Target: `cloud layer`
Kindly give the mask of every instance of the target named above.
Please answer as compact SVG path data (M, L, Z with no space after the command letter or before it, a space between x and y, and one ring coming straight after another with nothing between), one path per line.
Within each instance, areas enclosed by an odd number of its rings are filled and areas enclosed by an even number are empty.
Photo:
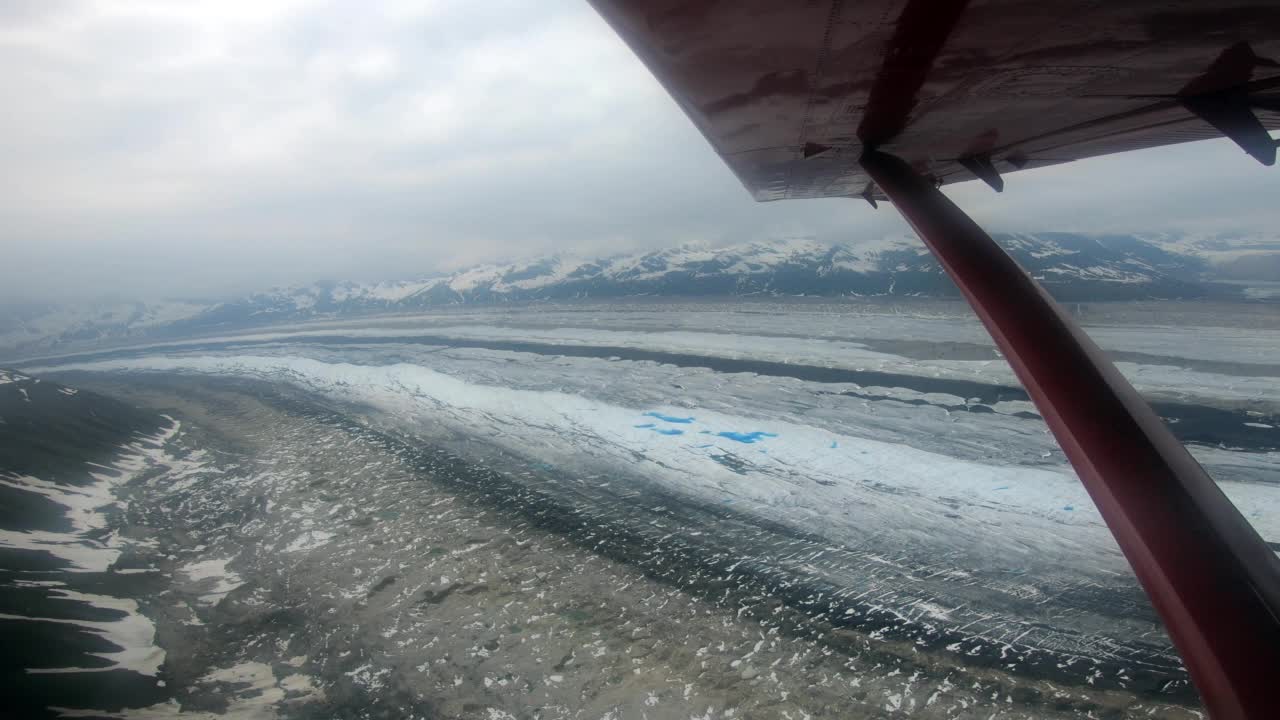
M552 252L603 254L696 241L715 243L801 234L848 241L907 231L894 212L841 200L754 204L656 82L583 0L313 2L308 0L229 0L202 4L147 0L12 0L0 5L0 157L3 161L0 216L0 297L36 299L73 295L215 295L321 278L386 279L415 276L477 262ZM1000 197L973 182L947 191L993 229L1267 231L1275 226L1280 174L1260 168L1227 142L1212 142L1090 161L1018 175Z

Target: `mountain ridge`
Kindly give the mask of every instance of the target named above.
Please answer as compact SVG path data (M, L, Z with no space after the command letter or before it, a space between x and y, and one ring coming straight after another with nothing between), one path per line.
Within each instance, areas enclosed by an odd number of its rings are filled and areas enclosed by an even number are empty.
M450 305L635 297L821 296L826 297L893 296L958 297L958 291L923 245L913 237L885 237L869 242L828 244L808 238L790 238L713 248L694 244L660 250L602 258L540 257L518 262L487 264L413 280L366 283L339 281L265 291L226 301L122 302L81 308L53 306L0 311L0 352L42 352L111 340L170 337L312 319L406 312ZM1280 257L1280 244L1251 239L1193 238L1175 235L1032 233L993 236L1061 301L1216 298L1246 299L1242 288L1214 275L1217 268L1267 267L1252 259L1258 255L1273 263Z

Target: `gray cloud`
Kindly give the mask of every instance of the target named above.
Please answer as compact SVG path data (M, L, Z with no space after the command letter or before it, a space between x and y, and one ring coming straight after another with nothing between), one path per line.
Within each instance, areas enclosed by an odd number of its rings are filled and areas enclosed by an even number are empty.
M849 240L907 231L891 210L873 211L852 200L754 204L645 69L582 0L474 3L389 0L378 3L239 0L215 3L13 0L0 6L0 87L7 109L0 117L0 178L0 296L33 298L71 294L218 294L327 277L363 279L414 276L477 262L552 252L605 253L697 241L716 243L799 234ZM1224 142L1212 142L1089 161L1014 176L1002 196L972 182L947 191L993 229L1269 231L1277 219L1270 200L1280 195L1280 178Z

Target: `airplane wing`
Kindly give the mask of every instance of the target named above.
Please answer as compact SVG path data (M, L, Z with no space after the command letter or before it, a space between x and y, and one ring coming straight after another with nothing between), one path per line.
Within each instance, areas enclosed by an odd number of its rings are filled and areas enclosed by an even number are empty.
M856 161L867 147L894 154L939 184L982 178L1000 190L1005 173L1082 158L1227 135L1258 160L1272 165L1277 150L1266 129L1280 128L1280 2L1255 0L1168 0L1044 2L1021 0L592 0L593 4L654 73L757 200L860 196L873 186ZM1188 182L1194 182L1195 168L1187 168Z
M1280 2L1253 0L1073 0L1058 2L1008 0L591 0L650 68L757 200L833 197L891 198L971 304L1058 440L1162 618L1213 718L1274 717L1275 679L1280 671L1280 560L1120 372L1031 276L937 188L944 183L979 178L1000 191L1008 172L1123 151L1225 135L1266 166L1275 164L1276 146L1267 129L1280 126ZM1196 167L1186 167L1187 183L1195 182Z

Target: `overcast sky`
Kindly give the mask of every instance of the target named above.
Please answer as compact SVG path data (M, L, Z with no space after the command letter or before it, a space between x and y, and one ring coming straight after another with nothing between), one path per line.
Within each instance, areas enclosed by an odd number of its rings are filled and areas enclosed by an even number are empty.
M908 231L890 208L873 211L859 201L837 200L755 204L654 80L584 0L403 1L220 0L200 3L163 0L0 0L0 297L216 295L320 279L394 279L540 253L603 254L699 241L716 244L797 234L852 241ZM1276 227L1280 173L1261 167L1233 146L1217 141L1083 162L1014 176L1003 196L973 182L947 191L992 230L1269 231Z

